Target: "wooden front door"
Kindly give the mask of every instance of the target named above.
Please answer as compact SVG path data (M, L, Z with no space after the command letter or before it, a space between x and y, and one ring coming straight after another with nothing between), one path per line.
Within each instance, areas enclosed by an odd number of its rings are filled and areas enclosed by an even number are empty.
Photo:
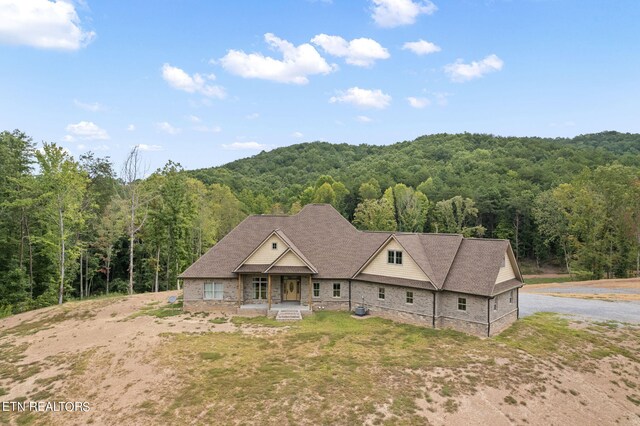
M285 279L283 283L283 301L300 301L300 280L294 279Z

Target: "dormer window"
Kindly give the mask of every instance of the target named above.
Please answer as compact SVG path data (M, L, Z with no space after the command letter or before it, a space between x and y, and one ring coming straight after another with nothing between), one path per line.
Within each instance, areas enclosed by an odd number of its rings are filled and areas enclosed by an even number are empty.
M388 250L388 263L391 264L396 264L401 265L402 263L402 251L394 250Z
M273 242L272 244L272 248L273 250L277 250L278 245L277 242Z

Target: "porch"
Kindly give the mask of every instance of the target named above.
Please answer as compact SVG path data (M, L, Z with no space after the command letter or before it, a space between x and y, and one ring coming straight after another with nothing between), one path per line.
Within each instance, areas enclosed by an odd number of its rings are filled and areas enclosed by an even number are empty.
M311 274L302 275L297 267L296 270L278 271L279 273L237 273L238 284L237 289L237 306L239 314L267 314L276 313L281 310L298 310L303 313L312 311L312 299L313 287Z

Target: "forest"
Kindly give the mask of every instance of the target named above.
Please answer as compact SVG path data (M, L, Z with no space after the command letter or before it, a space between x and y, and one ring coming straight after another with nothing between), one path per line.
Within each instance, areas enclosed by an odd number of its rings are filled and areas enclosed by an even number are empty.
M566 138L502 137L484 134L437 134L383 146L311 142L284 147L209 169L187 170L171 160L151 174L143 169L143 153L134 147L123 164L113 164L109 157L100 158L90 151L75 158L56 143L35 144L27 134L17 130L0 132L0 316L75 299L111 293L130 293L180 288L179 274L249 214L294 214L308 203L330 203L359 229L407 232L451 232L473 237L509 239L519 260L534 265L557 264L575 277L592 279L640 275L640 135L612 131Z

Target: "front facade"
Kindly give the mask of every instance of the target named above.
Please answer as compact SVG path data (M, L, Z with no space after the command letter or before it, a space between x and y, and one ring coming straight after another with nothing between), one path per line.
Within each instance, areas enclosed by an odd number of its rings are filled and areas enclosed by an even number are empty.
M505 240L463 238L455 234L430 234L358 231L331 206L311 204L294 216L262 215L248 217L181 275L184 285L184 310L203 311L213 310L244 314L272 314L279 309L294 307L306 314L318 310L351 310L363 305L372 314L430 327L451 328L477 335L490 336L498 333L518 319L518 296L522 278L509 243Z

